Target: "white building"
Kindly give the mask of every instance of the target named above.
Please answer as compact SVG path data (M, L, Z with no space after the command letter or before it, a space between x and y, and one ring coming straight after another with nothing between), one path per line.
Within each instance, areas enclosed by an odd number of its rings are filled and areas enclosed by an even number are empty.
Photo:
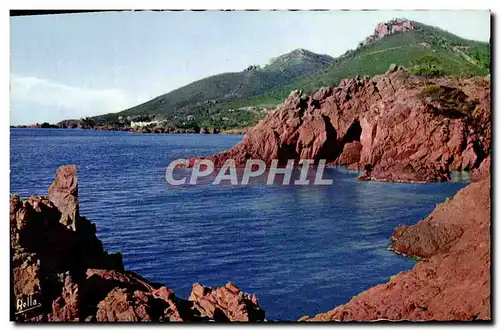
M160 121L156 120L155 121L151 121L147 122L139 121L137 122L131 121L131 126L132 128L137 127L141 127L148 126L152 124L156 125L160 123Z

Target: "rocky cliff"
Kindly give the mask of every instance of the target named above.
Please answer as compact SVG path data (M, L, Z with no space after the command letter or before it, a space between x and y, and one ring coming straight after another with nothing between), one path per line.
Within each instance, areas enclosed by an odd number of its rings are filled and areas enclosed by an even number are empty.
M311 96L297 91L292 92L286 100L257 125L249 130L242 142L227 151L210 157L219 168L227 158L235 159L237 165L243 166L248 158L262 159L270 165L271 159L278 159L282 165L289 159L326 159L331 165L341 165L357 169L367 169L364 179L369 180L412 182L447 181L452 170L475 170L490 153L491 129L490 82L488 77L457 78L453 77L431 78L410 75L405 69L393 65L385 74L371 78L367 76L343 80L338 86L324 87Z
M50 186L48 196L34 196L22 201L17 195L10 199L12 306L12 319L19 322L50 321L94 322L139 321L168 322L217 321L264 321L266 316L255 296L244 292L231 283L219 288L210 288L197 283L193 285L191 294L187 300L176 297L171 289L161 284L152 283L133 272L124 269L121 254L109 254L103 249L101 241L97 239L95 225L79 214L78 185L75 166L63 166L58 170L55 182ZM474 183L461 190L451 199L439 205L427 218L412 226L401 226L395 229L391 238L391 249L398 253L421 259L412 270L399 273L386 283L374 287L355 297L348 303L314 317L305 316L300 321L439 320L460 320L491 319L490 238L491 205L490 194L490 159L486 158L473 174Z
M79 213L78 185L75 166L62 166L58 171L54 183L50 186L48 196L35 196L22 200L17 196L11 197L10 204L11 249L12 263L11 319L17 321L71 321L76 322L155 321L159 322L180 321L264 321L265 315L264 310L260 308L256 297L242 291L231 283L219 288L209 288L196 283L188 300L176 297L173 291L165 286L149 282L133 272L124 269L121 254L109 254L104 250L101 242L96 236L96 226Z
M397 227L391 237L391 249L400 254L417 257L421 259L412 270L402 272L392 277L387 283L376 286L356 296L349 302L326 313L319 314L312 318L305 316L301 321L346 321L405 320L420 321L487 320L491 320L491 267L490 263L491 255L490 227L491 219L491 194L489 170L484 169L483 176L478 176L477 181L458 192L453 198L437 206L429 216L415 225Z

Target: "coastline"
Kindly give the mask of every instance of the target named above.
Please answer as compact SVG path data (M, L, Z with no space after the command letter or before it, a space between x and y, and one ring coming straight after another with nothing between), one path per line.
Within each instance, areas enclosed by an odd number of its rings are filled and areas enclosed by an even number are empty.
M388 282L364 291L345 304L314 317L304 316L299 321L375 321L379 320L448 321L491 320L490 303L490 208L491 113L489 79L483 77L461 78L421 78L410 75L405 69L393 66L384 75L343 80L338 86L321 89L311 97L294 90L285 102L258 124L247 131L243 140L229 150L212 156L187 158L191 161L201 158L211 159L218 168L230 158L240 167L250 158L256 158L268 163L272 160L325 159L331 164L365 170L360 180L415 183L449 181L451 171L470 170L472 182L449 200L437 206L429 216L414 225L396 227L391 237L391 248L395 253L420 259L413 269L397 274ZM17 196L11 197L11 241L14 288L13 307L16 301L31 302L35 296L42 306L13 316L16 321L252 321L265 321L265 312L254 295L244 292L231 283L219 288L211 288L195 283L188 299L177 298L167 286L152 283L125 269L120 254L107 254L96 234L95 224L80 215L76 166L62 166L58 171L48 196L31 197L22 201ZM430 86L430 90L462 95L459 106L467 110L458 114L450 113L449 104L441 104L441 96L428 102L421 96ZM134 129L99 127L81 129L149 133L197 133L184 130L165 131L161 129L143 128Z
M11 196L10 205L12 289L11 298L11 320L19 322L98 322L124 321L128 322L149 321L155 322L236 321L264 321L265 313L254 295L242 291L231 282L219 288L211 288L195 283L188 299L177 298L171 289L163 285L150 282L133 272L125 269L121 253L107 253L96 235L96 225L80 214L76 166L60 166L46 196L32 196L22 201L17 195ZM38 303L28 309L22 309L34 302Z
M396 274L386 283L375 286L353 297L348 303L312 317L304 316L300 321L315 322L374 321L378 320L391 321L463 321L482 320L491 321L491 250L490 232L491 212L491 180L488 169L472 183L456 193L454 197L440 204L425 218L414 225L398 227L392 232L390 250L408 258L416 258L420 261L410 270Z
M493 170L492 45L494 17L492 10L309 10L272 10L258 14L251 10L103 10L10 11L9 241L10 322L17 326L26 324L193 323L306 324L420 322L493 324Z
M75 166L64 166L59 169L46 197L31 197L22 201L16 196L11 198L11 242L14 289L13 303L20 297L27 303L30 297L39 299L42 306L14 316L16 321L85 321L89 322L120 321L265 321L265 314L256 297L239 289L231 282L220 288L211 288L195 283L187 300L178 298L167 286L151 283L134 273L124 269L121 254L108 254L96 236L95 225L79 214L78 184ZM489 168L485 166L472 183L460 191L450 200L441 204L424 220L412 226L395 228L391 240L393 249L399 253L423 258L411 271L405 271L395 276L387 283L376 286L358 295L350 302L324 314L319 314L312 318L305 316L300 321L438 320L456 320L491 319L489 308L490 289L489 268L490 183ZM451 259L460 272L439 266ZM471 265L468 261L481 249L481 259ZM471 232L480 223L478 240ZM436 236L450 239L434 245ZM463 290L465 284L477 284L470 290ZM451 220L459 220L460 224L447 224ZM422 235L429 240L414 240ZM472 297L480 301L476 304L471 304ZM482 295L471 296L471 290Z
M322 88L310 96L298 90L293 91L285 101L256 125L250 128L242 141L226 151L208 156L192 156L190 160L209 159L218 167L222 167L226 160L234 160L237 166L243 166L248 159L261 159L268 165L277 158L279 166L283 166L290 160L312 159L316 162L323 159L328 163L365 170L359 180L417 183L450 181L452 171L474 171L491 153L491 107L490 80L486 77L424 77L413 75L404 68L394 65L384 74L371 77L367 76L341 80L340 85Z
M167 134L226 134L243 135L247 132L249 128L233 129L219 131L217 130L200 130L200 131L181 129L153 128L132 128L128 127L122 128L98 127L89 128L79 127L69 128L71 127L63 127L56 125L49 124L49 126L33 125L11 125L10 129L14 128L19 129L76 129L94 131L117 131L121 132L142 133Z

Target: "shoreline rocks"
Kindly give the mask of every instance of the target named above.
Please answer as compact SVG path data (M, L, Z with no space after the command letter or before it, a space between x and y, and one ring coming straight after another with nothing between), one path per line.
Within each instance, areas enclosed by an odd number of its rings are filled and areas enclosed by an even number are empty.
M375 286L359 294L346 304L339 306L328 312L319 314L313 317L305 316L300 321L318 322L333 321L375 321L379 320L400 321L458 321L491 320L491 268L491 252L490 225L491 221L490 176L486 175L482 180L472 183L460 191L451 199L437 206L429 216L414 225L397 227L392 234L390 249L402 255L415 257L421 259L412 270L402 272L394 276L386 283Z
M35 196L22 200L14 194L10 201L10 229L12 265L11 320L19 322L84 322L151 321L158 322L181 321L265 321L265 311L259 307L256 296L243 292L231 283L219 288L206 288L199 284L193 285L193 292L188 300L177 298L172 290L165 286L151 283L133 272L125 270L121 254L110 254L103 249L102 242L96 237L96 225L79 214L78 183L76 175L76 166L59 167L54 183L50 186L48 196Z
M311 96L294 90L285 101L255 126L250 128L242 141L227 151L211 156L191 158L207 158L213 160L216 168L221 167L227 159L234 159L237 166L243 166L248 158L264 160L269 165L272 159L278 159L283 166L289 158L296 160L307 158L316 160L326 159L327 164L342 165L354 169L372 169L361 179L368 180L400 182L436 182L450 180L450 171L475 170L491 153L491 141L490 80L485 77L462 78L456 77L430 78L410 75L404 68L393 66L384 74L371 78L367 76L344 80L337 86L322 88Z
M124 269L121 254L110 254L103 249L101 241L97 238L95 225L78 214L78 185L75 166L62 166L57 172L55 182L49 187L49 196L33 196L24 200L14 195L10 201L12 276L12 320L19 322L129 322L148 321L157 322L228 321L249 322L265 321L265 313L254 295L242 291L231 282L219 288L210 288L195 282L188 300L176 297L173 290L161 284L152 283L133 272ZM412 269L393 276L387 283L375 286L354 297L351 301L332 310L312 317L305 316L299 321L373 321L377 320L446 321L490 320L491 281L490 276L490 256L491 188L488 158L480 168L481 177L460 191L451 199L437 206L428 217L414 225L397 227L392 234L390 249L400 254L421 259Z
M215 128L205 129L198 131L191 129L179 129L151 127L139 127L135 128L127 127L94 126L90 127L70 126L62 126L58 124L54 125L44 126L37 125L25 125L9 126L12 128L40 128L73 129L77 129L97 131L115 131L137 133L171 134L211 134L244 135L249 128L240 128L236 129L220 130Z

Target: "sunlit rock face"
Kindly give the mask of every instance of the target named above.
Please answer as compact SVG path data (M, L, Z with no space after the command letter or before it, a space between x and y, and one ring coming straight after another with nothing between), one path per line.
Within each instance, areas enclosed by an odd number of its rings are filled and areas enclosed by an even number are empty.
M321 89L311 96L304 94L300 91L293 91L286 100L257 125L249 130L242 142L227 151L206 158L213 160L218 168L228 159L234 159L237 165L244 166L246 160L251 158L264 160L269 165L274 158L284 165L289 158L298 161L305 158L317 160L324 159L333 164L361 169L370 168L370 172L364 175L364 179L399 182L432 182L449 180L451 171L477 169L490 153L491 129L490 83L487 77L459 78L454 77L434 78L425 78L411 75L402 68L393 65L385 74L371 78L367 76L343 80L339 85Z
M451 199L437 206L428 217L414 225L396 227L391 238L391 249L398 253L423 259L411 270L402 272L390 278L388 282L374 287L356 296L346 304L337 307L330 311L312 317L304 316L301 321L367 321L384 320L399 321L403 320L418 321L458 321L491 320L491 282L490 273L491 253L490 249L491 195L489 168L484 165L482 179L461 190Z
M265 312L259 305L255 296L240 290L232 282L221 288L206 288L197 283L189 300L177 298L172 290L160 284L153 284L133 272L125 270L121 254L110 254L104 250L101 242L96 235L96 225L79 214L78 183L75 165L58 168L55 180L50 187L48 196L33 196L22 201L17 195L10 199L10 215L13 289L14 320L20 322L50 321L77 322L89 321L106 322L127 322L150 321L157 322L180 321L261 321L265 319Z

